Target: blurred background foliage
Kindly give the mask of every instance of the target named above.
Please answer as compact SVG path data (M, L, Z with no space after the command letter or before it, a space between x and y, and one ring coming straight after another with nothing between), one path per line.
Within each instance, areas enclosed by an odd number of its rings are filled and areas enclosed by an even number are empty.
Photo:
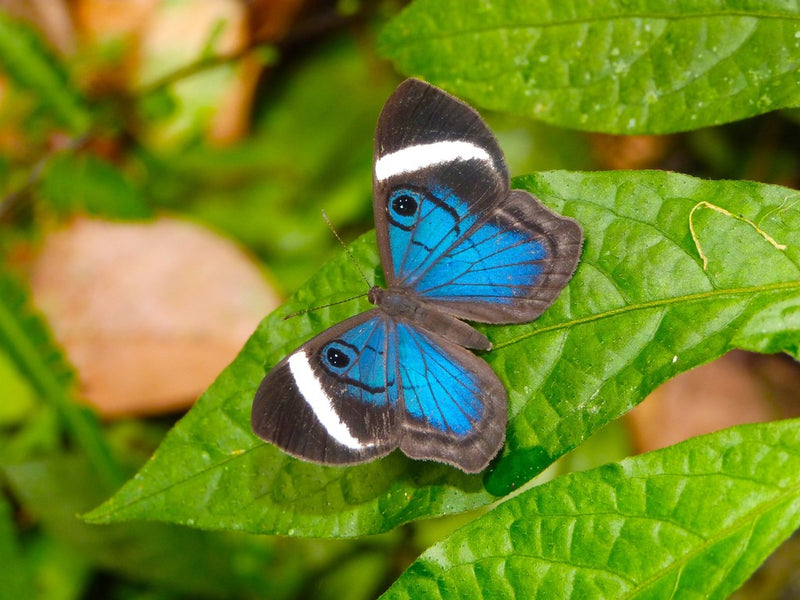
M425 548L471 517L463 516L411 524L391 533L357 541L303 540L211 533L153 523L90 528L75 517L107 497L150 456L165 432L230 359L260 318L341 248L320 214L323 209L346 241L372 227L371 174L373 128L382 104L403 77L375 52L378 31L405 4L399 0L5 0L0 3L0 459L0 598L179 598L183 597L368 598L376 596ZM798 188L800 112L784 111L729 125L668 136L614 136L570 131L504 115L486 114L516 175L547 169L670 169L713 178L750 179ZM611 427L559 463L553 471L582 469L660 444L750 418L748 403L796 401L797 369L784 358L749 357L739 353L676 394L691 401L734 372L750 372L758 390L748 398L720 398L725 423L670 423L669 435L656 442L647 433L655 418L644 413ZM193 278L185 275L227 251L231 261ZM778 575L758 575L772 589L784 589L786 564L779 562ZM157 232L142 230L167 216L179 221ZM228 310L248 314L234 325L218 316ZM162 281L143 275L168 262ZM162 301L168 281L181 302ZM199 348L210 353L187 363L186 354ZM195 317L181 328L172 326L186 312ZM123 408L113 403L123 394L131 398ZM183 236L197 235L197 245L188 245ZM241 278L222 277L240 268Z

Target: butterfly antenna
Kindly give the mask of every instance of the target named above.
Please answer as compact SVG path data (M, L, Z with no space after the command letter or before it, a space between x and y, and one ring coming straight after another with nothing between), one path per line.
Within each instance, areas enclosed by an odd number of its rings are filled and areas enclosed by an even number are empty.
M282 318L285 320L311 312L332 306L345 303L362 297L367 294L363 293L358 295L327 304L321 306L308 308L288 314Z
M357 269L362 278L366 283L369 288L373 287L367 278L361 269L359 264L350 250L346 245L334 227L331 221L323 209L322 214L327 224L336 238L342 246L349 257ZM358 295L320 306L303 309L289 314L282 318L285 320L311 312L357 299L367 295L366 292Z
M362 278L371 289L372 285L367 278L361 269L359 264L350 250L344 242L334 227L331 221L323 209L322 211L322 215L332 232L356 267Z

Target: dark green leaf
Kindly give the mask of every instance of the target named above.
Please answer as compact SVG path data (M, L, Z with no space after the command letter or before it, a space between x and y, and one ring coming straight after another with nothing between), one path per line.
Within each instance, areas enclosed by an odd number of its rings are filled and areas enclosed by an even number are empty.
M34 384L40 393L47 384L40 382L45 375L54 380L53 386L67 388L72 385L74 378L72 370L65 360L60 350L56 347L44 322L31 308L29 298L25 289L15 279L3 274L0 278L0 343L18 371L30 382L39 382Z
M797 357L800 346L800 219L796 191L748 182L713 182L665 172L551 173L515 181L561 213L576 217L584 227L586 239L582 260L572 281L557 302L535 323L483 328L496 346L485 356L509 390L510 418L504 455L483 475L469 476L443 465L408 460L397 452L381 460L351 468L324 467L300 462L257 440L250 431L249 416L253 395L266 370L311 335L367 306L363 301L334 306L283 321L285 313L321 305L367 291L354 266L343 256L324 266L286 306L266 318L240 354L167 437L153 459L111 499L86 517L98 524L131 519L158 519L203 527L316 536L352 536L385 531L410 520L461 511L485 504L516 489L605 424L626 412L666 379L738 347L764 352L786 351ZM373 234L352 245L355 256L363 267L378 268Z
M41 103L49 108L56 117L75 134L84 133L91 121L91 116L79 91L71 85L63 67L42 42L38 35L28 25L0 13L0 69L20 86L33 91Z
M590 471L565 476L510 499L426 551L382 598L615 598L726 598L756 569L777 546L800 526L800 420L741 426Z
M420 75L485 107L525 115L571 128L616 133L662 133L686 130L742 119L781 108L800 105L800 12L796 4L777 0L711 0L683 3L661 0L579 2L492 0L475 5L452 0L417 0L389 24L380 39L381 51L409 75Z

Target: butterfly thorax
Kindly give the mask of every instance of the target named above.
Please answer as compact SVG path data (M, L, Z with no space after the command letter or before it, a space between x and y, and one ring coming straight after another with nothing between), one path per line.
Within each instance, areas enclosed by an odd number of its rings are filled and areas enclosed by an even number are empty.
M394 317L406 317L413 318L414 313L419 309L420 304L418 299L414 297L412 292L405 288L391 289L385 289L374 285L368 292L368 300L373 304L379 307L386 313Z
M368 300L379 308L392 319L410 322L420 327L437 334L449 341L469 348L485 350L491 349L491 344L485 336L469 325L444 311L427 303L412 291L407 288L392 288L386 289L376 286L368 291Z

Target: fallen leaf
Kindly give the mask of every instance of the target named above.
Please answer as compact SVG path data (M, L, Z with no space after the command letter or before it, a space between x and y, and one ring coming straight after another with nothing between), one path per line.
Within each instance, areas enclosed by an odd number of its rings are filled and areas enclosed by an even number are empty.
M143 224L115 223L80 218L66 228L48 235L30 274L34 300L49 321L56 339L62 344L78 372L83 396L105 417L174 411L189 406L236 354L262 318L280 302L250 258L233 243L197 225L166 217Z

